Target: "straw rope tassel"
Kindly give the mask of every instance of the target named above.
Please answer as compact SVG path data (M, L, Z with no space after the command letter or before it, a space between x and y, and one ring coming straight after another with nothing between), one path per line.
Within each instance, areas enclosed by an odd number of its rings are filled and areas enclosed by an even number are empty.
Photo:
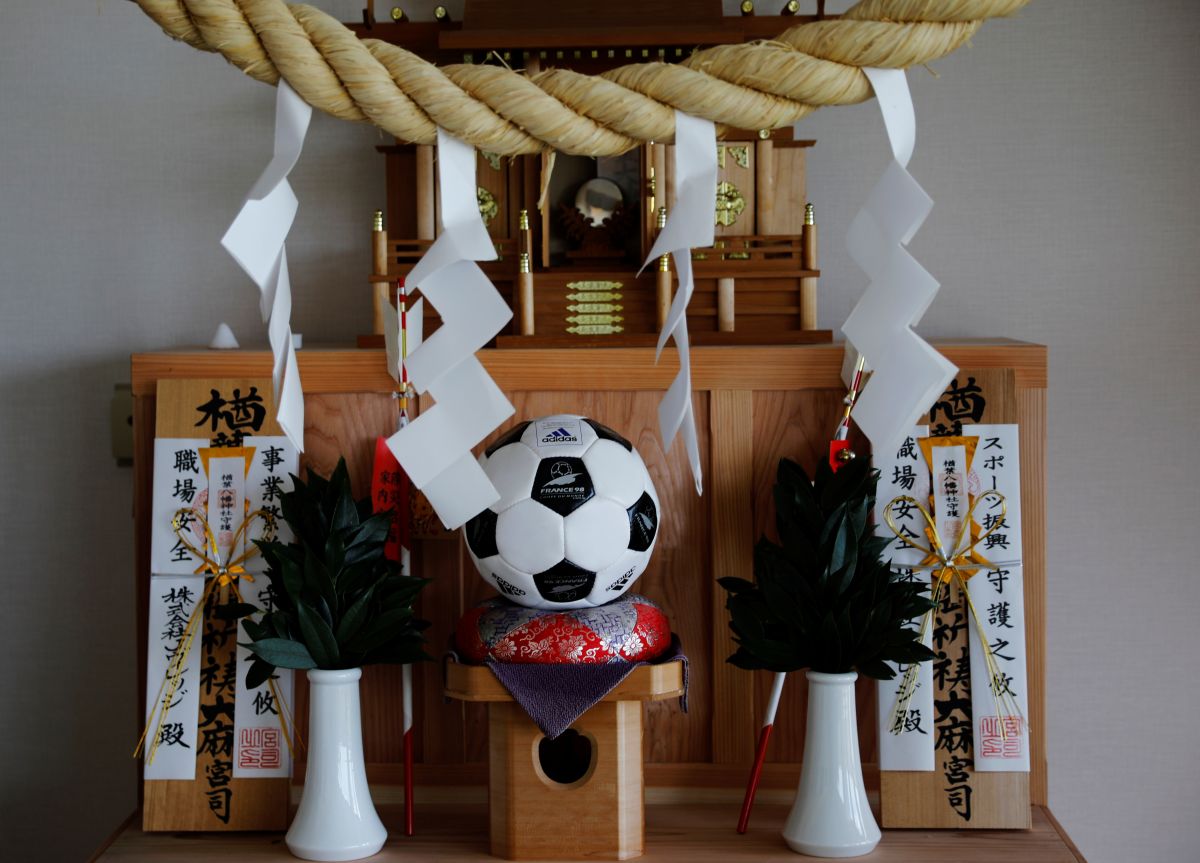
M335 18L310 6L274 0L134 0L167 34L200 50L217 52L252 78L275 85L282 76L310 105L342 119L370 122L406 142L433 144L438 126L475 147L506 156L555 150L585 156L617 155L648 141L673 141L675 109L739 129L772 129L790 125L820 107L865 102L874 93L862 67L903 68L930 63L965 45L987 19L1013 15L1031 0L861 0L840 18L799 23L770 41L718 46L700 51L678 64L647 63L624 66L593 77L563 69L549 69L527 75L499 66L463 64L440 68L393 44L357 37Z

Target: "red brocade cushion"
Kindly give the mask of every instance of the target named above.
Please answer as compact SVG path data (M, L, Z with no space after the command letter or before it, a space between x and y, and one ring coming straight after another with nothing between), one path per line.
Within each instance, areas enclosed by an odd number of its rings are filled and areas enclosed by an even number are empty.
M501 598L494 598L467 612L457 624L456 641L460 653L470 662L481 662L489 657L498 662L536 664L595 664L648 661L656 657L669 647L671 639L669 623L661 608L643 596L628 594L604 605L570 610L548 610L523 607Z

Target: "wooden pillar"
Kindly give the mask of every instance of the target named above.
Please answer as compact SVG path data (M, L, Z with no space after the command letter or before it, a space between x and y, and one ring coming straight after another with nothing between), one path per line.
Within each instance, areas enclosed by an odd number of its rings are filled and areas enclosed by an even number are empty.
M666 145L658 143L650 143L651 164L654 168L656 180L656 202L659 209L670 206L669 198L671 178L670 176L671 170L668 164Z
M672 277L669 254L663 254L659 260L656 276L656 314L657 328L660 332L665 325L669 312L672 296ZM667 207L663 206L658 209L657 222L659 234L665 226L667 218Z
M436 184L434 172L434 147L430 145L417 145L416 153L417 238L423 240L434 240L436 235Z
M390 280L388 247L389 243L388 235L384 227L382 211L375 211L372 237L373 259L372 292L373 314L372 332L376 334L384 333L385 311L390 302L389 291Z
M763 235L771 233L768 229L776 204L776 185L774 181L774 142L769 138L757 140L755 147L755 175L756 199L754 233Z
M534 316L535 306L532 267L532 238L528 210L522 208L519 213L519 241L518 269L514 302L517 308L518 324L518 332L522 335L533 335L535 331Z
M717 305L718 331L725 332L733 332L735 328L735 280L731 278L718 278L717 283Z
M817 277L813 275L802 277L800 287L800 325L802 330L817 330ZM802 252L802 265L805 270L814 271L818 270L817 241L817 227L815 223L813 204L806 204Z

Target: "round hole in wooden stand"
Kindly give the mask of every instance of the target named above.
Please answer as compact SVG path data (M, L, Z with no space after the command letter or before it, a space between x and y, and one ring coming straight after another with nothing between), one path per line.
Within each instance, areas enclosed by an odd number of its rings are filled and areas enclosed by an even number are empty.
M595 749L591 738L569 728L556 738L541 738L537 747L537 763L544 778L553 784L567 786L582 783L590 773L595 761Z

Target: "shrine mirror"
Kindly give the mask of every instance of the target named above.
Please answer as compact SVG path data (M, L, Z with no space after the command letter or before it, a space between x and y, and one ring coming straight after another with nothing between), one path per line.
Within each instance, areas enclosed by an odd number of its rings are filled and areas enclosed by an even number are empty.
M623 197L620 189L615 182L604 178L594 178L585 182L579 187L575 199L575 207L593 227L598 227L614 213L623 203Z

